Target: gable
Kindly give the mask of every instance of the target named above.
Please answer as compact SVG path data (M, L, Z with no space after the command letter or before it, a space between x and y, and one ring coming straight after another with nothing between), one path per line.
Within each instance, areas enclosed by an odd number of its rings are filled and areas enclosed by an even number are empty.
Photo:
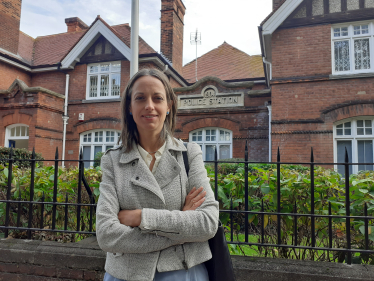
M122 60L127 60L127 58L120 53L105 37L101 35L96 41L82 57L80 60L81 63L91 63L107 61Z
M342 22L363 20L372 19L374 16L374 0L304 0L288 17L279 27L291 27L305 25L325 23L337 23Z
M81 59L98 39L102 36L114 46L125 58L130 59L131 57L131 51L130 49L116 31L104 22L103 22L99 16L95 21L82 37L61 61L61 65L63 69L70 68L74 68L75 64Z

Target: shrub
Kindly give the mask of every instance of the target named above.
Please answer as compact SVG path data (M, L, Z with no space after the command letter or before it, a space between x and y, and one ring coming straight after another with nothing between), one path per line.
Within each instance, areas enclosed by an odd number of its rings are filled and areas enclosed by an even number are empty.
M31 159L32 157L32 152L27 150L28 149L20 148L13 148L13 159L20 159L22 160L27 159ZM4 165L4 166L8 164L8 160L3 160L5 159L9 159L10 149L12 148L4 147L0 147L0 164ZM16 161L15 160L14 165L20 168L27 168L31 167L31 162L27 161ZM35 153L35 159L38 160L44 160L40 153ZM39 166L43 166L43 161L39 161L37 162Z
M94 159L94 163L93 167L95 168L100 166L101 164L101 159L104 154L104 152L97 152L95 155Z

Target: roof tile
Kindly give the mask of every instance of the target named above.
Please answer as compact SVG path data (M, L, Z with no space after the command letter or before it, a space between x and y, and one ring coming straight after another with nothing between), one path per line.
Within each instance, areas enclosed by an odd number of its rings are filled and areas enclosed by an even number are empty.
M223 80L244 79L249 78L264 77L263 63L261 55L257 55L251 56L225 42L223 44L198 58L197 61L198 68L197 72L198 76L198 80L206 76L214 76ZM183 77L189 82L195 82L195 59L183 67Z

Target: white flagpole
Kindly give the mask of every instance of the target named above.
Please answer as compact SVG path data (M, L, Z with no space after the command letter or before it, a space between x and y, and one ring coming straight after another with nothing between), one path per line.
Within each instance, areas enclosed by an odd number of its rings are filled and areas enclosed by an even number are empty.
M130 78L134 76L138 71L139 46L139 0L132 0L131 11L131 52L132 54L130 66Z

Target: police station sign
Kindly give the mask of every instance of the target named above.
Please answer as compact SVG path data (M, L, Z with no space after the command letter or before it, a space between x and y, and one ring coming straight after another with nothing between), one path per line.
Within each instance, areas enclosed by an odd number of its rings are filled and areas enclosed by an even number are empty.
M191 109L210 108L233 107L244 106L244 93L219 93L216 87L210 85L205 87L200 94L196 95L179 95L178 98L179 106L178 104L178 109Z

